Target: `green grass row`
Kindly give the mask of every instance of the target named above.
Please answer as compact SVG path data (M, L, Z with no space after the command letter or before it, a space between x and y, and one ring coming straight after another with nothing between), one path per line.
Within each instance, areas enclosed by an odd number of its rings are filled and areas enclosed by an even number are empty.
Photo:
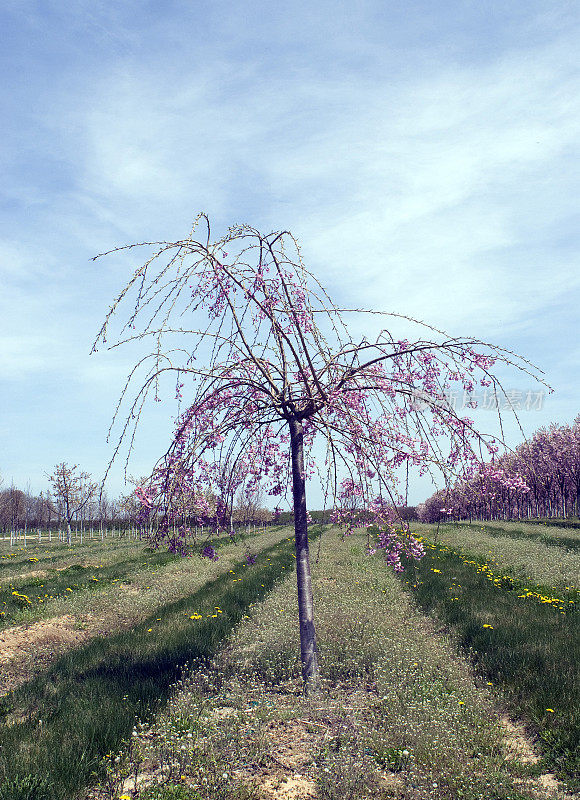
M551 518L530 518L514 519L502 521L497 521L499 525L509 525L513 524L530 525L536 526L541 525L547 527L575 529L580 529L580 520L576 517L555 517ZM481 524L488 525L495 521L474 519L470 524L480 525ZM460 524L466 524L468 520L464 519Z
M148 547L127 540L113 544L87 543L72 550L61 545L47 547L38 545L24 553L20 551L9 551L0 558L0 629L22 621L30 622L42 616L44 605L55 599L71 597L83 591L101 591L118 583L131 584L136 573L143 571L153 571L179 560L179 556L163 551L153 551ZM228 535L212 539L215 547L232 542ZM71 559L82 559L85 563L69 563ZM29 573L41 570L46 575L38 576ZM2 568L9 573L9 577L2 578ZM103 563L86 564L86 560ZM239 541L246 540L247 536L239 536ZM66 564L59 569L55 564ZM23 620L22 610L27 611Z
M116 539L102 541L98 540L88 540L70 547L65 543L54 540L50 543L46 542L39 543L33 542L26 547L20 546L9 548L6 542L0 544L0 579L3 575L39 569L47 565L54 565L67 560L73 552L80 558L102 557L106 553L115 560L118 550L132 551L136 544L135 540L126 538Z
M576 517L571 517L565 518L562 517L558 518L549 518L525 519L526 524L543 525L549 527L562 527L580 529L580 520Z
M457 551L445 545L426 541L426 556L418 563L409 563L402 578L422 610L434 613L453 630L462 648L468 652L481 675L499 689L517 715L522 715L536 734L544 756L544 766L578 787L580 770L580 679L578 671L580 660L580 593L570 587L568 592L544 586L531 586L502 566L501 570L478 554Z
M25 548L23 546L9 547L7 542L0 542L0 581L7 575L17 575L68 562L73 558L79 560L92 560L105 563L121 560L123 553L134 554L136 547L140 550L147 546L147 541L124 536L103 539L85 539L83 543L75 543L70 548L66 543L54 540L50 543L44 540L42 543L32 542ZM243 531L233 538L228 535L212 538L212 543L217 546L227 542L251 539L260 534L247 534ZM199 542L205 542L206 537L199 537Z
M246 567L241 563L191 595L157 608L153 614L129 631L92 639L89 643L64 654L42 674L0 700L0 799L9 796L12 800L68 800L92 779L106 753L117 749L130 735L136 719L147 719L163 705L184 664L213 656L220 643L254 603L264 596L294 565L293 542L285 538L280 544L258 552L257 564ZM38 788L28 791L27 781Z
M55 599L73 595L81 591L99 590L118 582L129 584L136 569L154 569L176 561L179 557L166 552L142 552L107 565L86 566L76 563L62 569L47 569L47 576L28 578L25 574L21 579L7 585L0 585L0 627L9 625L22 609L29 610L28 620L34 619L34 608Z
M546 544L536 539L524 537L513 538L510 534L513 530L515 523L505 523L506 535L502 537L497 530L494 535L488 534L486 525L453 524L442 525L437 528L425 525L413 526L416 533L457 550L474 554L481 560L495 561L499 569L530 583L551 587L555 591L568 591L569 587L580 586L580 551Z
M482 524L486 533L493 537L535 540L550 546L556 546L576 551L580 549L580 537L576 536L553 535L553 536L541 532L531 531L524 527L514 527L514 523L510 523L511 527L506 527L496 526L488 522L482 523L469 523L470 527L480 527ZM446 523L450 527L462 527L469 525L465 521L460 523ZM558 527L565 527L569 528L580 527L569 524L564 525L563 521ZM531 524L527 520L526 525Z

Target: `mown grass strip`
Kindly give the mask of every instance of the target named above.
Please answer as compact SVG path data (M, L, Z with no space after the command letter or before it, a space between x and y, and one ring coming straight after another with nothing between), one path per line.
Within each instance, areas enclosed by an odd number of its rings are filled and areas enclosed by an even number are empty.
M130 583L136 570L158 568L180 559L178 556L165 552L145 552L141 550L133 556L110 564L85 566L81 564L74 564L59 570L48 570L49 574L43 577L23 578L0 588L0 627L10 624L13 616L23 608L32 609L59 597L65 597L81 591L102 589L116 582Z
M580 716L578 664L580 660L579 614L573 612L579 593L571 591L565 598L561 591L537 586L529 594L522 592L521 582L508 574L489 576L494 567L477 556L452 550L447 546L426 542L426 555L419 563L409 564L401 577L423 610L434 612L456 632L461 646L469 652L480 672L501 689L515 712L524 716L537 734L547 766L559 776L577 785L580 768Z
M280 582L237 628L202 680L199 672L180 683L169 706L152 727L144 726L136 740L148 766L136 766L135 774L165 764L165 772L148 772L155 785L138 791L142 800L180 797L198 800L239 800L252 783L289 797L285 764L299 764L303 787L292 787L301 796L316 796L323 800L397 797L406 800L433 797L443 800L529 800L533 795L521 790L504 761L501 734L487 690L475 687L467 663L455 657L450 643L435 634L433 624L414 608L382 556L364 556L365 539L357 534L342 541L336 531L326 534L319 557L313 560L313 578L323 693L307 703L296 695L300 672L295 580ZM131 753L109 759L112 772L131 769ZM271 765L282 767L274 784ZM92 795L95 800L110 796L103 793Z
M4 775L4 786L15 786L29 774L43 784L38 797L47 800L68 800L91 780L105 754L120 747L130 734L136 719L147 719L164 703L184 664L213 656L219 644L244 615L250 605L262 598L294 565L293 542L289 539L259 552L256 565L244 567L242 563L190 596L157 609L151 616L129 632L93 639L86 646L67 652L42 675L2 699L0 709L0 775Z
M11 550L0 555L0 576L6 572L13 573L20 570L24 567L28 570L41 568L46 564L53 564L73 558L84 559L94 557L102 558L104 553L115 555L120 551L132 550L143 543L127 538L122 539L86 540L83 544L77 543L70 547L64 543L55 541L49 544L45 542L41 544L33 542L25 548L21 547L16 550Z
M580 550L580 538L576 537L568 537L559 535L555 536L550 536L543 533L534 533L526 531L523 529L517 530L494 526L490 525L486 523L483 527L484 532L494 538L527 539L537 540L547 545L561 547L573 551ZM481 527L478 523L460 523L447 523L447 527L458 528L465 527L471 529Z
M107 563L90 565L73 563L63 568L44 569L47 575L30 577L25 573L20 577L0 584L0 630L12 624L20 611L25 608L28 612L27 621L31 621L42 616L42 605L58 598L65 598L86 590L103 590L117 582L131 583L136 571L158 569L179 560L179 556L163 551L155 551L143 547L143 543L133 541L127 544L132 552L127 554L127 547L116 548L113 554L119 556L118 560L102 559ZM19 565L35 569L39 565L61 561L63 555L43 557L29 556ZM242 543L249 538L244 534L233 538L226 535L212 540L213 545L217 547L235 542ZM100 549L70 553L73 559L86 560L86 556L103 556L103 545ZM13 563L12 567L19 566Z
M526 524L543 525L549 527L562 527L567 528L580 529L580 520L571 518L540 518L536 519L525 519Z

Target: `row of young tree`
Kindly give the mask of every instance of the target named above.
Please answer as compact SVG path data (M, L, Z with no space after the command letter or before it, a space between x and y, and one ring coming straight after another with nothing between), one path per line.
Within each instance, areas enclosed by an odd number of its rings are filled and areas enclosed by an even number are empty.
M496 458L490 463L480 467L468 477L457 481L449 488L438 491L417 508L420 521L437 522L445 518L483 520L524 518L580 516L580 414L571 425L550 424L547 428L540 428L530 439L523 442L514 450Z
M45 530L61 528L67 530L87 528L92 525L108 528L129 523L131 513L129 497L110 499L105 491L99 492L99 484L94 481L89 473L79 470L77 465L69 466L64 462L55 466L53 474L47 476L49 487L38 494L33 493L30 488L22 489L14 485L2 488L2 480L0 476L0 529L3 533L37 528Z
M93 528L102 530L123 529L137 524L141 504L133 487L128 494L111 499L89 473L81 470L77 465L70 466L64 462L56 465L52 474L47 476L49 488L35 495L29 488L24 490L13 485L3 487L3 481L0 475L0 532L5 533L38 529L45 530L64 530L70 539L71 532ZM235 496L227 517L230 526L262 524L272 519L272 512L262 507L262 497L260 492L255 492L250 496ZM215 527L217 518L215 498L207 497L204 504L205 514L197 519L199 526ZM144 481L131 480L136 486Z

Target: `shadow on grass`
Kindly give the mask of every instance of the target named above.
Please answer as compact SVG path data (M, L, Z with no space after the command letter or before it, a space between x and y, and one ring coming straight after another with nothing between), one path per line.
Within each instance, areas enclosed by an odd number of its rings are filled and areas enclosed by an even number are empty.
M545 533L540 532L536 533L529 532L523 529L509 529L491 525L486 523L483 530L484 533L494 538L506 538L520 540L534 540L549 546L555 546L572 551L580 550L580 539L561 535L555 535L551 536ZM474 522L470 523L460 522L444 526L451 528L459 528L464 527L477 530L481 529L481 523ZM555 524L551 527L580 527L568 525L566 526L563 523L559 525ZM524 521L528 524L540 524L532 521Z
M1 700L0 711L0 799L4 787L13 786L30 775L45 783L37 794L13 793L12 800L69 800L98 773L102 756L118 750L131 733L136 719L147 720L166 702L185 665L211 658L221 643L254 602L258 601L294 567L293 542L285 541L260 552L256 565L244 567L242 563L233 568L236 576L225 574L190 596L158 608L149 618L129 631L94 639L83 647L70 651L60 658L44 673Z
M47 570L48 574L43 577L30 577L25 575L16 583L20 597L27 597L26 605L27 609L41 611L41 605L45 600L71 596L80 591L102 591L116 581L131 582L131 575L140 570L158 568L179 560L180 557L166 552L151 553L141 548L132 557L123 559L104 566L98 565L84 566L75 562L60 570ZM22 600L12 594L15 586L11 585L0 591L0 610L5 616L0 617L0 628L12 625L12 615L20 610L23 606Z

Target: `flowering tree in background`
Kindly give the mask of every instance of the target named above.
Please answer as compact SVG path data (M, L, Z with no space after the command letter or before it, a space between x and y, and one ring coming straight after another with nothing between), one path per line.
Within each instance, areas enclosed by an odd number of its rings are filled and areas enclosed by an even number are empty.
M437 492L419 507L419 518L425 522L438 522L446 516L439 511L444 502L452 505L452 519L503 519L558 516L567 517L571 510L580 516L580 416L575 419L573 426L552 424L535 432L531 439L523 442L512 452L508 452L497 458L490 464L481 465L473 471L467 480L457 481L444 492Z
M219 476L226 461L233 469L243 462L247 486L260 484L275 499L287 495L291 486L294 517L302 672L306 694L316 690L319 683L307 525L306 481L317 473L334 505L333 519L351 530L357 526L379 526L380 533L368 546L383 549L390 564L400 571L402 555L421 558L422 549L396 514L404 500L398 489L397 469L407 465L450 475L475 467L486 453L496 453L498 442L477 432L471 419L458 416L446 400L452 381L471 391L476 383L502 391L490 368L499 360L529 372L535 368L511 353L469 338L455 338L409 318L434 339L397 340L385 328L374 338L355 339L348 333L347 316L361 311L336 307L315 277L304 267L296 240L286 231L264 235L249 226L233 226L225 236L213 242L208 218L200 214L189 236L181 241L146 243L154 252L135 273L112 306L93 348L105 341L112 318L122 303L132 309L113 346L147 338L153 342L152 353L137 364L129 377L122 396L138 381L115 453L126 436L133 440L145 400L151 393L158 401L165 375L177 376L177 393L188 392L187 407L178 418L172 443L139 493L144 517L156 518L156 541L168 540L176 551L187 538L191 500L213 494L220 503ZM326 454L314 460L315 442L324 443ZM205 226L203 235L196 233L200 222Z
M567 485L569 493L569 503L575 507L576 516L580 517L580 414L575 420L573 426L564 426L561 430L561 435L566 443L564 453L564 472L567 478Z
M64 461L56 466L53 474L49 478L52 488L59 515L67 524L67 543L71 545L71 527L73 519L83 510L95 495L99 485L92 482L90 474L83 471L77 472L79 466L75 465L69 467Z

